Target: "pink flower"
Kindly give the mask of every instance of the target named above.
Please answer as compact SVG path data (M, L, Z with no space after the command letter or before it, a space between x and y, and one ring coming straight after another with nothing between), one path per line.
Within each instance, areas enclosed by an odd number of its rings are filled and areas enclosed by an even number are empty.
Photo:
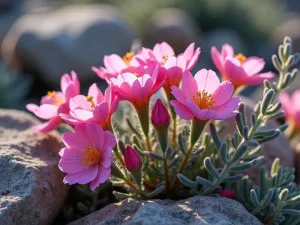
M221 190L219 193L221 197L229 198L232 199L234 197L235 193L233 191L229 190Z
M203 69L196 73L194 78L190 72L184 73L182 83L182 87L180 90L178 87L172 86L172 93L176 100L169 101L173 107L176 113L183 119L190 120L194 118L201 121L206 121L211 119L222 120L227 119L233 117L240 101L240 98L232 98L234 88L231 82L227 81L220 83L220 81L216 74L211 70Z
M165 76L162 77L158 76L158 72L159 68L157 66L151 77L149 74L145 74L139 77L138 78L135 74L129 73L120 74L117 78L111 78L111 84L113 88L119 95L122 100L127 100L131 102L135 106L143 105L149 102L151 96L159 90L162 86L166 78Z
M48 121L40 125L35 126L35 130L36 129L42 132L48 132L55 129L59 126L61 122L63 122L59 116L60 113L68 113L69 109L69 100L80 93L80 85L75 72L71 72L71 76L67 74L63 75L61 79L61 88L62 92L49 91L48 94L41 99L41 107L34 104L26 104L26 108L40 118Z
M110 86L106 90L104 96L95 83L89 89L88 96L78 95L70 99L69 105L70 107L70 113L64 113L58 114L61 118L71 125L75 125L81 123L94 122L99 124L105 128L110 128L111 117L113 113L118 109L119 99L117 95L113 93Z
M196 64L200 54L200 47L195 50L194 43L191 43L187 48L184 52L184 53L179 54L178 57L182 57L184 59L185 63L185 65L181 68L185 71L188 71L192 69L195 65ZM168 60L170 58L175 56L175 53L173 49L170 45L165 42L163 42L155 45L152 52L154 57L156 58L156 60L163 64L165 64Z
M91 182L90 187L94 191L100 184L105 182L109 178L111 170L112 154L112 150L116 143L114 135L108 131L104 131L98 124L92 123L86 124L78 124L75 128L75 132L64 133L62 136L63 141L66 147L61 150L60 153L61 158L59 162L59 169L68 174L64 177L64 183L67 183L71 185L76 183L83 184Z
M96 68L98 67L92 67L92 70L101 78L106 80L110 80L112 78L116 78L119 74L127 72L130 72L135 73L142 69L139 62L136 59L136 57L133 52L127 52L122 58L118 55L117 54L105 55L104 58L104 66L106 67L102 67ZM142 55L139 57L143 57Z
M142 167L142 161L140 156L136 150L129 146L127 146L125 150L124 157L126 167L129 171L138 170Z
M176 57L174 51L170 45L165 42L160 43L154 46L153 51L149 51L150 58L155 58L161 65L167 75L167 78L164 86L167 91L172 85L178 86L182 78L183 72L190 71L194 67L198 60L200 53L200 47L195 50L194 43L190 44L184 52L180 54Z
M291 97L286 93L284 92L279 95L279 100L282 104L283 111L285 112L285 117L287 121L291 128L293 128L296 133L300 132L300 90L296 90Z
M246 58L242 53L235 55L233 48L228 43L222 46L221 54L214 45L211 49L211 54L214 64L221 73L226 80L230 80L233 84L235 88L237 88L242 85L257 85L262 83L266 79L271 79L275 76L272 72L260 73L264 68L265 62L262 58L256 57L252 57Z
M151 120L154 126L157 127L162 126L167 127L170 123L170 117L169 113L167 109L164 105L160 99L158 99L155 104L153 108L151 116Z

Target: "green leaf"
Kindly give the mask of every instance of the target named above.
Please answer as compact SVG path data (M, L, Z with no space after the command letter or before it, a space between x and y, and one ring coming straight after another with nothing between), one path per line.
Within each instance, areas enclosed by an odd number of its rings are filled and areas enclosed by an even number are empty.
M271 175L272 177L277 174L278 171L280 166L280 160L281 159L277 158L273 161L271 169Z

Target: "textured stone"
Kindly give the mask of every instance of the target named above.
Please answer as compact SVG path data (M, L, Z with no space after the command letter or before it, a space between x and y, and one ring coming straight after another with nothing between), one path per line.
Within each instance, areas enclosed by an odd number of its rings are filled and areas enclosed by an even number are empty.
M275 158L280 158L280 165L284 167L290 167L288 168L294 167L294 153L291 147L290 147L288 139L282 134L277 138L264 144L263 145L261 154L265 157L261 165L267 165L268 168L270 168ZM226 121L226 125L224 130L222 131L221 136L223 139L227 136L232 136L236 129L236 125L235 118ZM246 116L249 125L250 123L250 116L253 111L255 105L252 101L247 98L242 98L242 102L244 102L246 107ZM258 182L260 166L247 170L245 173L248 174L251 179L254 183ZM263 129L271 129L278 128L280 125L275 121L268 121L266 125Z
M204 196L198 196L179 201L163 200L141 201L130 199L125 200L119 203L113 204L106 207L85 217L71 223L68 225L79 225L83 224L88 225L157 225L183 225L187 224L194 225L257 225L261 224L256 218L246 211L246 209L239 203L233 200L224 198L216 198Z
M102 65L104 55L115 53L122 55L129 51L134 37L133 31L122 16L120 11L115 7L103 4L97 4L93 5L74 5L62 8L51 12L43 13L38 13L22 16L17 20L6 36L3 42L2 51L4 60L13 66L19 68L28 68L40 75L43 81L54 88L58 87L61 75L72 70L76 71L81 81L86 82L96 79L96 75L91 69L92 66L98 66Z
M38 124L38 120L26 113L12 110L0 110L0 190L2 195L0 195L0 225L28 224L32 225L39 224L47 225L52 223L62 206L67 192L67 186L63 184L63 173L59 170L57 165L59 158L58 151L62 146L58 133L44 134L33 132L31 126Z
M183 52L188 45L193 42L197 42L200 36L200 32L199 28L194 20L188 14L181 10L173 8L163 8L155 11L152 15L149 20L149 29L147 29L147 33L146 37L149 38L150 47L157 43L165 41L169 43L173 47L177 53Z

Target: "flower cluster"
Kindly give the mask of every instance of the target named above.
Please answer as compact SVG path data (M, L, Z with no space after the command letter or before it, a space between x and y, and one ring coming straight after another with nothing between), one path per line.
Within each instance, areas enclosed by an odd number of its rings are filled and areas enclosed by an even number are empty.
M189 148L177 166L178 173L182 173L186 167L195 146L208 121L219 120L224 120L235 116L241 99L233 96L240 86L261 84L265 78L269 79L273 77L272 73L258 73L264 68L264 61L256 56L247 58L241 54L234 56L233 48L227 44L223 46L221 53L213 46L211 50L212 59L225 81L221 82L215 72L211 70L202 69L193 76L191 71L197 62L200 55L200 48L195 48L195 44L190 44L183 53L176 55L171 46L164 42L155 45L153 49L142 48L137 52L128 52L123 57L113 54L104 57L104 67L92 68L100 78L105 80L108 86L104 93L94 84L90 87L86 96L81 94L79 82L75 72L63 76L61 80L61 91L50 91L41 101L41 105L28 104L26 108L40 118L48 121L34 128L40 131L48 132L57 128L60 124L65 123L74 128L73 132L63 133L62 138L66 147L59 152L61 159L59 163L59 168L68 175L63 179L65 183L73 184L77 183L82 184L89 183L92 190L109 179L110 175L122 180L140 196L145 197L144 189L152 190L158 184L150 170L143 171L145 177L141 177L143 165L152 165L155 158L163 161L166 176L165 185L168 190L174 189L177 179L169 175L167 158L172 156L171 145L175 148L183 143L178 143L177 132L181 129L177 126L178 120L192 120ZM127 101L132 105L138 118L142 134L136 128L131 136L139 141L123 144L122 137L117 140L117 133L114 125L121 122L113 119L113 114L117 111L120 101ZM152 110L150 110L151 97L160 90L164 90L167 98L157 100ZM165 154L162 158L158 153L160 150ZM159 145L155 145L153 139L156 139ZM155 130L156 135L152 135L151 130ZM169 130L172 130L173 135L169 135ZM131 128L137 126L131 124Z

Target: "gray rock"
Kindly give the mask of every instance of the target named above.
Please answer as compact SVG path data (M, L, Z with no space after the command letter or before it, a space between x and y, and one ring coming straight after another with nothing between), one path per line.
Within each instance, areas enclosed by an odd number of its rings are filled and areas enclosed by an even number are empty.
M25 14L32 13L49 11L54 10L57 6L57 5L62 3L62 1L60 0L0 0L0 47L5 36L10 29L13 25L16 20L21 16ZM0 52L0 57L1 55L1 50Z
M224 198L216 198L204 196L198 196L179 201L163 200L140 201L131 199L125 200L119 203L110 205L85 217L71 223L68 225L79 225L83 224L88 225L117 225L121 224L126 225L183 225L187 224L196 225L260 225L261 223L253 216L239 203L233 200Z
M264 165L270 168L275 158L280 158L280 165L284 167L288 167L290 168L294 167L294 162L295 158L293 150L290 146L288 138L283 134L277 138L264 144L263 145L261 155L263 155L264 159L261 165ZM235 118L226 120L226 125L224 130L223 130L221 135L222 139L228 136L232 136L236 129L236 125ZM255 105L253 101L247 98L243 97L241 101L245 103L246 109L246 116L249 125L250 123L250 116L253 111ZM249 175L250 179L257 184L259 181L259 174L260 166L245 171L245 174ZM268 121L266 125L263 129L274 129L280 126L276 121Z
M283 38L286 36L290 36L293 41L293 47L295 52L299 52L300 50L300 16L296 15L298 16L293 16L290 18L284 21L276 27L276 28L271 35L271 41L277 46L281 44L282 44Z
M62 146L58 133L54 132L48 134L34 133L30 127L39 123L34 117L24 112L12 110L0 110L0 111L0 201L0 224L10 225L23 224L29 225L42 224L51 224L57 215L61 208L67 193L67 187L63 182L63 178L64 174L59 170L57 165L59 158L58 151Z
M174 49L176 53L180 53L184 51L187 46L191 43L199 40L200 32L199 28L195 22L188 14L181 10L173 8L164 8L155 11L150 18L149 23L147 31L146 37L148 37L150 45L152 46L157 43L165 41L171 45Z
M41 79L49 85L55 87L59 86L60 76L74 69L82 82L89 82L97 76L92 72L91 67L102 65L104 55L115 53L122 55L128 51L134 38L134 32L121 16L121 12L115 7L103 4L97 4L95 5L74 5L51 12L47 13L38 13L24 16L18 19L5 38L2 50L4 60L9 63L21 68L26 67L31 69L41 75Z

